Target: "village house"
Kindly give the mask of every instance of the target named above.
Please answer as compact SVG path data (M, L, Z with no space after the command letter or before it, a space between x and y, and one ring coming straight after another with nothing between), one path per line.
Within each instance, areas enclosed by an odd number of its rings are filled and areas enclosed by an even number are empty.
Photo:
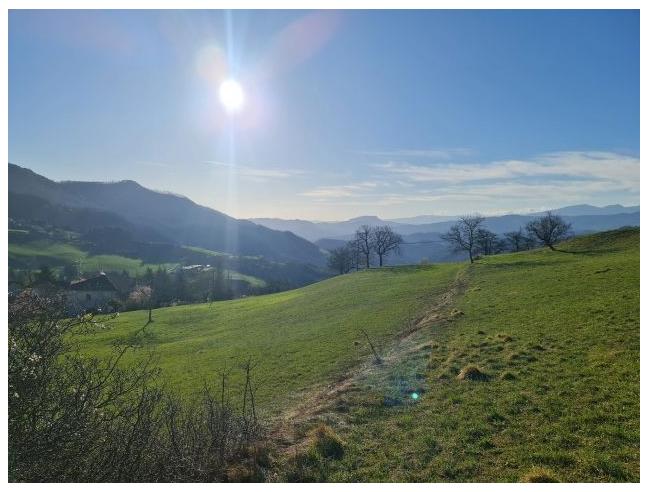
M114 303L119 300L119 291L115 285L108 277L105 273L102 272L98 275L91 278L78 280L71 283L67 291L67 297L68 309L74 313L80 313L86 311L99 310L105 312L109 312L113 310Z

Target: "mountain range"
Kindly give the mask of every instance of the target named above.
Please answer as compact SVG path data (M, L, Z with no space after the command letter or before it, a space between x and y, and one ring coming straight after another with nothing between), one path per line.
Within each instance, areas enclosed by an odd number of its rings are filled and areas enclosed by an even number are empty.
M260 256L272 261L309 263L315 265L323 265L326 257L317 246L291 232L273 230L246 220L239 220L209 208L196 204L186 197L149 190L133 181L105 182L53 181L30 170L13 164L9 164L8 182L9 196L9 218L16 220L34 220L82 233L101 227L117 227L142 241L163 242L180 245L189 245L237 255Z
M349 239L360 225L382 226L387 225L400 234L406 236L413 234L444 233L457 220L457 216L436 216L424 215L411 218L384 220L376 216L364 216L337 222L319 222L300 220L265 218L251 218L252 222L277 230L290 231L297 235L314 242L326 239ZM601 207L584 204L555 209L551 211L568 219L576 233L594 232L618 228L624 226L639 226L639 206L612 205ZM515 214L487 217L483 226L498 234L523 228L534 216L543 215L545 211L526 214Z
M139 244L168 244L178 246L193 246L236 255L260 257L270 261L308 264L320 267L326 263L326 251L344 244L361 225L387 225L403 236L402 255L388 259L390 264L416 263L425 258L433 262L463 260L462 254L451 252L440 236L457 220L456 216L428 215L388 220L375 216L362 216L343 221L333 222L263 218L240 220L196 203L183 196L150 190L133 181L104 182L54 181L20 166L9 164L9 218L15 221L44 224L79 233L115 241L135 241ZM555 209L554 212L567 218L577 234L613 229L625 226L638 226L640 221L639 206L626 207L619 205L600 207L584 204ZM515 214L487 217L483 226L498 234L523 228L527 222L542 212Z

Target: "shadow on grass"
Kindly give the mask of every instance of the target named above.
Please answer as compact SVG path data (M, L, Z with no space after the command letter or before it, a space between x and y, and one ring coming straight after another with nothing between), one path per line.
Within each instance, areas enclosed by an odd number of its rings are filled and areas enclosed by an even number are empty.
M557 261L531 260L518 260L520 261L499 262L486 265L489 267L501 268L534 267L555 266Z
M554 250L555 252L571 254L576 254L588 256L596 256L622 252L622 249L618 248L612 248L589 250L568 250L555 248Z
M144 343L146 337L150 338L154 335L145 331L148 326L154 321L152 320L147 320L143 326L132 333L123 337L119 339L119 343L130 345L139 345Z

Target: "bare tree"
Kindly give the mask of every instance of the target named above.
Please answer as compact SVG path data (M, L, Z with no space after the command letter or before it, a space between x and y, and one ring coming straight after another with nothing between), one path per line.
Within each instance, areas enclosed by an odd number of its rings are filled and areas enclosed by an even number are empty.
M536 247L537 246L537 242L534 237L531 236L527 234L528 235L524 235L522 244L525 250L530 250Z
M350 256L351 269L358 271L360 267L361 258L361 254L359 242L355 238L347 243L346 248L347 246Z
M568 237L571 230L571 224L565 221L563 218L548 211L545 215L530 222L525 226L530 235L534 236L543 244L553 250L556 243Z
M374 239L371 227L367 225L363 225L356 231L355 240L360 253L365 259L365 264L366 268L370 268L370 260L371 256L374 251Z
M480 228L476 232L476 242L478 247L482 254L487 255L492 255L501 252L501 245L498 236L494 233L486 229Z
M383 266L384 258L393 252L400 254L400 246L403 242L402 236L393 231L389 226L379 226L372 228L373 238L373 243L375 251L379 258L379 265Z
M328 260L328 264L329 268L336 271L340 274L347 274L353 267L353 253L349 245L347 245L331 250Z
M525 237L523 232L521 228L517 231L513 231L504 233L505 238L510 245L512 250L516 252L520 251L524 248L525 244Z
M448 242L455 251L463 251L467 252L471 263L474 263L474 255L477 249L477 231L480 225L485 219L482 215L475 214L461 216L456 224L451 227L449 231L441 236L444 241Z

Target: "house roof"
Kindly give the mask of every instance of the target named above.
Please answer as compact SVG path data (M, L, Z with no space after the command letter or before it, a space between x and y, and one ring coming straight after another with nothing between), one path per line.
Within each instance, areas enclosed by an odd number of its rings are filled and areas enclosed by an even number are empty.
M116 291L118 290L110 279L102 272L97 276L72 282L69 288L70 290L89 291Z

